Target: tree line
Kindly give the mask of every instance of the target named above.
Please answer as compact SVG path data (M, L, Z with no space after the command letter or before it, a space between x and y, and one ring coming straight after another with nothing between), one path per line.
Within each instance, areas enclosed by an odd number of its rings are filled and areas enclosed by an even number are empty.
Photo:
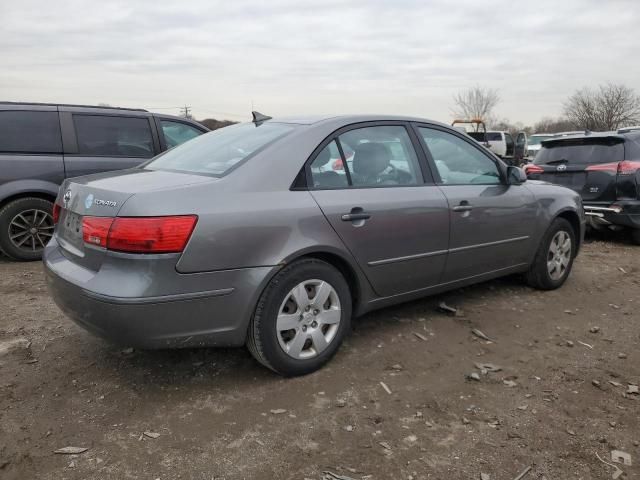
M566 99L562 106L562 116L557 118L546 117L532 125L528 126L520 122L513 123L507 119L500 119L494 114L495 108L500 102L499 92L495 89L484 87L479 85L459 92L453 96L454 105L452 112L455 117L467 119L476 118L484 120L488 129L509 131L513 133L524 130L527 134L538 133L554 133L578 130L603 131L616 130L620 128L640 124L640 96L631 88L621 84L607 83L594 88L585 87L576 91Z

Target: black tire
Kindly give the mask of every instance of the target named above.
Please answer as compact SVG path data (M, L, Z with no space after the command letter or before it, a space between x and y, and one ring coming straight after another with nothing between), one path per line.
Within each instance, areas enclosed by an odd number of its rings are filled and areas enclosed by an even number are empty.
M636 245L640 245L640 229L632 229L631 232L631 236L632 242Z
M34 197L27 197L12 201L5 205L0 211L0 249L9 257L15 260L22 261L33 261L41 259L43 248L42 243L46 244L50 237L41 234L39 238L35 236L26 240L23 247L16 244L10 237L13 236L15 227L10 224L18 214L25 214L27 221L31 218L26 212L38 211L39 212L45 212L50 217L44 220L46 227L46 232L52 234L54 229L48 227L53 225L52 220L52 215L53 203L45 199ZM37 223L44 217L37 217ZM41 233L44 231L41 224ZM20 236L18 241L22 239Z
M526 280L529 285L534 288L544 290L551 290L556 289L563 285L571 271L573 262L575 257L577 244L575 231L569 222L563 218L556 218L551 225L545 234L541 242L533 262L529 270L526 274ZM567 266L562 275L558 278L552 278L547 265L552 240L560 232L566 232L571 240L571 250Z
M318 369L328 362L338 350L343 339L349 330L352 310L351 297L348 285L341 273L328 263L317 259L302 259L287 266L275 275L262 294L250 323L247 336L247 346L252 355L264 366L283 376L295 376L308 374ZM333 288L339 299L341 313L336 333L323 351L312 358L299 359L289 356L280 345L276 323L282 305L293 288L301 283L315 278L327 283Z

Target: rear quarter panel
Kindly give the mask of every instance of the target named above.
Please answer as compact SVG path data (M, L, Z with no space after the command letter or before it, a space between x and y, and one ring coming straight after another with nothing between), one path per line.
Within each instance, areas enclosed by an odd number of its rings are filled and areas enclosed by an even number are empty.
M260 192L240 191L224 187L227 179L223 178L214 185L195 185L166 192L139 193L130 198L119 212L119 216L156 215L160 212L165 215L198 214L198 222L186 248L177 265L177 270L182 273L190 273L278 265L306 252L323 251L344 255L344 246L309 193L305 191L264 191Z
M56 196L59 186L64 181L64 167L62 155L30 155L0 154L0 202L14 195L26 193L41 193L52 197Z

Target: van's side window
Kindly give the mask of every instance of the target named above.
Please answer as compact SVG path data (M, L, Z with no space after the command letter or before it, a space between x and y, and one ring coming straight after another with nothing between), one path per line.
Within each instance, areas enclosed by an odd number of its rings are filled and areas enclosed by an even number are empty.
M142 118L118 116L73 114L73 119L75 127L78 145L78 154L83 155L121 157L130 157L151 158L154 154L152 136L148 119Z
M62 153L62 145L58 113L51 111L0 111L0 152L7 153L56 154Z
M167 148L172 148L185 142L202 134L203 132L195 128L184 123L166 120L161 120L161 124Z

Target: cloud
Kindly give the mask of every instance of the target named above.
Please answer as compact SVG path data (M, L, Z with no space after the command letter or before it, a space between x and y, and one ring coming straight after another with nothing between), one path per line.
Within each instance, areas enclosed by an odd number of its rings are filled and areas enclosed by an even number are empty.
M408 114L449 121L452 94L461 89L478 83L499 89L502 99L496 114L529 124L546 115L559 115L562 101L577 88L609 81L621 82L640 91L640 70L633 42L640 17L640 8L634 0L601 2L585 0L524 2L478 1L369 0L308 2L286 0L217 2L121 1L104 2L27 0L20 2L4 2L0 7L0 52L3 63L0 91L7 100L95 103L142 107L174 107L188 103L198 117L246 117L253 101L256 107L273 115L375 112Z

